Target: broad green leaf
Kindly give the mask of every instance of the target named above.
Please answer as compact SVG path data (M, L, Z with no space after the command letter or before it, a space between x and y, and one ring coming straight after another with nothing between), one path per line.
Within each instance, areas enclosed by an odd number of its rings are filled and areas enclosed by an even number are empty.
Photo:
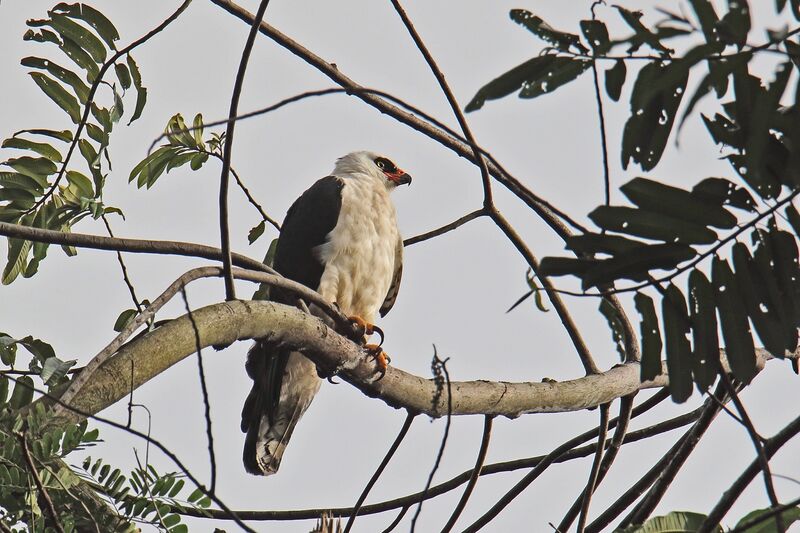
M617 60L612 68L605 71L605 84L606 92L613 101L619 101L626 76L627 71L624 59Z
M744 529L742 533L772 533L777 531L775 518L768 518L755 525ZM791 525L800 520L800 507L792 507L772 516L780 516L783 523L783 527L789 530ZM766 508L753 511L744 516L735 526L737 528L743 527L748 523L764 515L771 514L775 511L771 508Z
M62 162L62 157L60 152L49 144L45 143L37 142L18 137L12 137L4 140L2 144L2 148L12 148L30 150L35 152L54 162Z
M653 213L634 208L614 206L600 206L589 214L589 218L600 228L640 237L668 242L672 242L688 244L713 244L717 239L717 234L708 228L683 220L672 218L659 213Z
M107 50L102 41L95 36L91 31L64 15L51 11L49 20L28 21L28 26L38 27L46 25L55 30L64 39L69 39L78 45L90 55L96 63L101 64L107 59Z
M487 100L492 100L504 97L520 89L526 82L540 78L557 56L549 54L535 57L521 64L488 83L479 90L465 108L465 111L470 112L481 108Z
M605 24L599 20L580 20L580 26L583 34L586 40L597 55L602 55L610 50L611 44L608 31Z
M207 160L208 160L209 156L207 153L194 153L191 159L190 164L191 169L195 171L200 169Z
M531 99L541 95L553 92L559 87L568 83L574 80L581 74L591 66L591 60L579 59L575 59L567 57L556 57L547 68L543 70L540 76L535 79L529 79L523 85L519 95L520 98Z
M87 101L90 90L77 74L49 60L36 57L26 57L21 60L21 64L28 67L45 70L53 76L68 85L71 86L80 103L84 105Z
M614 533L694 533L699 530L707 515L691 512L676 511L663 516L654 517L648 520L644 524L638 525L634 525L624 529L619 529ZM723 533L722 527L718 525L710 530L714 533Z
M93 198L95 194L91 180L87 177L79 172L75 171L67 171L66 175L68 182L76 187L79 192L81 197L89 198Z
M89 53L87 52L76 43L70 39L64 38L60 45L61 50L77 65L86 71L86 78L91 84L95 81L99 73L100 68Z
M122 88L126 90L131 86L132 82L130 74L126 65L121 63L115 63L115 72Z
M649 272L657 269L670 270L682 262L692 259L696 254L695 250L688 245L676 243L666 243L645 246L617 254L613 258L601 260L594 266L581 274L583 282L582 286L584 290L596 286L600 286L622 278L637 281L647 280Z
M631 114L624 127L621 154L623 168L627 168L629 161L637 163L646 171L653 169L660 159L666 146L675 117L687 84L689 70L674 62L666 67L653 61L640 70L631 95ZM663 79L671 76L673 72L677 74L675 84L663 85Z
M567 51L572 46L576 47L580 52L585 53L589 51L581 44L578 36L573 34L556 30L539 17L526 10L520 9L512 9L510 12L510 18L515 22L521 25L540 38L561 50Z
M7 263L3 271L1 281L3 285L8 285L14 281L18 275L24 271L27 261L27 257L31 246L31 242L18 239L8 238L8 256Z
M258 238L262 236L265 229L265 221L262 221L251 229L248 234L248 238L249 244L253 244Z
M642 11L632 11L618 5L612 6L616 8L625 22L635 32L635 36L629 40L633 45L628 49L629 53L635 52L643 43L647 44L656 51L660 52L664 55L670 55L672 50L664 46L660 41L659 36L654 33L641 23Z
M727 358L734 376L747 385L757 373L755 351L752 334L738 285L728 262L716 256L712 265L712 278L715 290L715 298L719 312L720 321Z
M56 357L52 357L45 360L42 366L41 378L46 384L53 385L58 383L77 362L76 360L63 361Z
M706 276L699 270L693 269L689 277L689 306L691 322L693 345L692 355L694 380L698 388L702 392L706 391L715 381L720 367L718 330L714 292L712 285Z
M681 403L687 400L692 394L692 359L689 341L687 337L690 329L690 325L686 302L683 294L677 286L670 284L662 301L662 311L666 352L666 358L669 380L669 391L674 402Z
M121 332L139 312L135 309L127 309L120 313L113 326L114 331Z
M171 117L167 126L167 137L171 145L191 148L198 148L196 140L192 133L187 126L181 114L176 114Z
M75 124L79 123L81 118L80 107L77 99L71 94L60 84L51 78L43 74L36 72L30 72L29 74L46 95L50 98L69 115L71 119Z
M16 356L17 347L16 340L7 334L0 332L0 360L5 365L11 367L14 365Z
M585 272L595 266L599 261L595 259L559 257L546 257L541 260L539 276L554 276L573 275L580 276Z
M113 101L114 103L110 112L111 122L116 124L124 113L124 109L123 102L121 96L115 88L113 90L114 99Z
M52 357L56 357L55 352L51 345L39 339L36 339L29 335L17 341L19 344L26 348L38 361L43 362Z
M86 130L89 137L99 143L100 147L106 147L109 143L109 138L108 133L101 128L96 125L92 123L86 123Z
M706 201L703 195L695 195L685 190L642 177L638 177L624 184L620 189L634 204L645 210L666 215L704 226L712 226L725 229L733 229L737 223L736 217L717 203Z
M716 26L718 22L718 17L711 0L689 0L689 3L692 7L699 22L706 40L709 44L717 41Z
M199 113L195 115L193 120L192 133L195 142L195 146L201 149L205 149L205 145L203 139L204 124L203 121L202 114Z
M14 133L14 138L23 133L28 133L38 135L46 136L60 140L67 143L71 142L73 139L73 135L71 130L64 130L60 131L47 129L24 129L26 130L21 130Z
M8 378L4 375L0 375L0 407L4 406L8 399L9 386L9 382Z
M133 85L137 93L137 100L133 114L128 123L129 125L140 117L146 104L147 96L147 89L143 87L140 72L137 65L131 55L127 54L126 60L130 74L132 79Z
M647 245L644 242L633 240L617 235L594 233L587 233L585 234L570 236L566 238L566 248L578 254L592 254L602 253L610 255L614 255L636 249Z
M11 189L15 188L27 191L33 195L37 196L43 192L44 188L40 182L29 176L14 172L0 172L0 185L4 188Z
M37 157L21 156L23 157L9 159L2 163L20 173L27 175L39 182L43 186L47 185L46 177L57 172L58 168L54 162L47 158L43 157Z
M104 131L109 132L113 129L113 122L112 117L110 111L106 108L93 103L91 106L91 112L94 117L98 120L99 124L103 127Z
M11 397L9 400L9 407L14 410L18 410L32 402L34 390L33 391L34 384L32 379L28 376L22 376L17 378Z
M23 36L23 40L44 43L49 42L60 46L61 41L56 33L45 29L41 29L37 32L29 28Z
M794 322L795 328L800 320L800 266L798 262L798 252L797 241L789 232L774 230L769 232L768 238L772 254L772 265L780 292L785 316Z
M60 3L53 8L53 11L63 14L72 18L77 18L85 21L90 25L112 50L116 49L115 43L120 37L117 30L111 21L100 12L94 8L86 4L78 3L72 4Z

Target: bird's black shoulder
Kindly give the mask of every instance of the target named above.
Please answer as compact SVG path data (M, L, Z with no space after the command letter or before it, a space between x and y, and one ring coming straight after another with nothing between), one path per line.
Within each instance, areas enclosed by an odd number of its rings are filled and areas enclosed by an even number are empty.
M324 243L328 235L335 227L341 210L343 181L335 176L328 176L317 181L294 202L288 211L278 241L274 265L276 270L285 276L316 290L318 286L324 267L314 253L314 248Z

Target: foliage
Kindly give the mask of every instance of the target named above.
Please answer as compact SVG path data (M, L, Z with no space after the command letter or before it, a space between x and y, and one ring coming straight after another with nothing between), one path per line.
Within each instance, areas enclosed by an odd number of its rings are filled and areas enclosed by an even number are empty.
M614 533L691 533L697 531L706 519L706 515L698 513L676 511L663 516L652 517L643 524L630 526L623 529L617 529ZM771 516L762 521L744 529L742 533L767 533L776 531L774 515L770 515L771 509L767 508L753 511L745 516L737 523L736 528L742 527L763 516ZM787 528L793 523L800 520L800 508L794 507L779 513L784 524ZM723 528L717 525L716 532L722 533Z
M548 44L541 54L482 86L465 110L479 110L487 100L502 98L518 90L520 98L534 98L570 82L592 65L613 64L605 73L605 91L614 102L620 98L634 53L645 47L653 54L635 56L637 70L630 94L630 114L623 131L620 155L623 168L634 162L647 172L658 166L676 123L682 125L705 95L714 94L719 104L717 113L700 116L714 142L721 146L733 172L731 177L700 177L690 191L647 177L637 177L619 188L631 205L601 205L587 215L598 229L567 238L567 248L575 257L546 257L541 264L540 275L577 277L584 292L596 288L600 294L635 291L642 332L642 381L661 373L662 344L665 348L673 400L684 401L692 394L692 382L703 392L713 384L720 368L718 327L734 377L747 384L756 374L755 335L771 354L779 358L798 347L797 329L800 324L800 275L797 240L800 230L800 216L792 203L800 191L800 81L793 92L788 87L792 71L800 71L799 29L769 30L769 41L759 45L748 44L752 22L747 2L730 2L728 12L719 17L710 1L690 2L694 18L664 11L668 17L648 28L641 13L613 6L634 34L619 38L610 36L605 23L597 19L580 21L582 44L579 35L556 30L539 17L522 10L511 10L511 18ZM750 63L761 51L778 55L772 79L765 81L750 72ZM618 348L625 345L608 307L602 308L611 325ZM679 53L667 45L677 37L696 39ZM688 100L684 98L691 72L701 80ZM645 293L655 289L661 302L661 328L652 296ZM776 3L778 13L786 8L786 2ZM792 4L793 15L800 21L797 5ZM613 55L622 46L628 55Z

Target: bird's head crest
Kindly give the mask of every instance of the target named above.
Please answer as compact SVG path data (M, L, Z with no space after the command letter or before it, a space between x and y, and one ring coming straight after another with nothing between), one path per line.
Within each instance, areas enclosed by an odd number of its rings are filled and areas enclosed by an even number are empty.
M346 176L349 174L366 174L381 181L390 191L399 185L411 183L412 179L410 175L395 165L392 160L384 156L374 152L364 151L359 151L348 154L337 161L333 174Z

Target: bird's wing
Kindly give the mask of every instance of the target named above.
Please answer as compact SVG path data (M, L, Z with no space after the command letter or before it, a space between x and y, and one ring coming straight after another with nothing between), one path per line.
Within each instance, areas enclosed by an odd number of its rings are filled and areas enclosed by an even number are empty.
M394 274L386 297L380 309L380 315L383 317L391 310L397 298L401 281L403 268L403 239L399 235L395 251Z
M298 354L258 341L248 353L247 370L254 383L243 408L241 426L247 436L243 459L247 470L252 473L267 475L275 472L279 465L282 452L296 424L313 398L318 380L314 365ZM314 248L325 243L329 233L336 226L341 206L341 191L344 183L337 177L329 176L319 180L300 196L290 208L282 227L276 250L274 268L284 276L316 290L325 266L314 252ZM271 293L272 300L293 305L297 298L274 289ZM299 358L294 366L289 362L292 357Z

